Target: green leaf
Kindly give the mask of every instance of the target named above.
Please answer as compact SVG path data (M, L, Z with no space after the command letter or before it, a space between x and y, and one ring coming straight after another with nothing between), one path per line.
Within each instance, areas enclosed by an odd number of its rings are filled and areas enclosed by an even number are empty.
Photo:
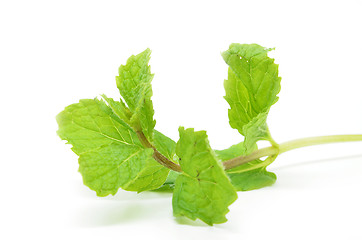
M143 133L150 142L153 142L153 130L155 125L155 121L153 118L154 113L153 106L151 99L152 93L152 89L151 82L153 78L153 74L151 74L149 63L151 51L147 48L145 51L137 55L132 55L127 61L126 65L121 65L119 68L119 76L116 77L116 83L121 95L125 101L131 114L129 121L130 125L137 131L142 131Z
M275 174L271 172L267 171L265 167L261 167L259 168L240 173L228 173L229 178L230 178L233 185L237 191L248 191L258 189L269 186L273 185L276 181L277 178ZM257 160L256 159L254 163L253 164L257 164Z
M84 99L77 103L69 106L57 116L57 121L59 126L58 135L72 145L72 149L79 157L79 170L83 177L84 184L96 191L98 196L104 196L116 193L120 187L126 190L135 191L142 191L155 189L160 187L165 181L168 174L169 170L156 162L152 156L153 150L148 148L144 148L138 138L134 130L124 122L114 109L118 109L117 102L109 99L107 99L109 106L103 101L96 99Z
M240 143L233 145L227 149L221 150L214 150L218 158L223 161L226 161L239 156L243 156L246 155L246 149L243 142L240 142ZM253 151L257 149L257 147L255 143L252 149Z
M105 100L109 107L110 109L111 107L112 112L110 112L110 114L114 114L121 120L130 125L130 119L132 115L128 108L127 107L122 100L118 101L113 100L112 98L108 98L105 94L101 94L102 98Z
M173 160L175 156L176 146L176 142L166 136L160 132L156 130L154 132L154 145L157 150L171 161Z
M275 183L276 179L276 175L274 173L266 171L266 166L270 164L274 159L270 158L264 161L257 160L252 161L244 164L236 168L231 169L226 171L233 185L237 191L245 191L257 189L269 186ZM245 146L242 141L241 143L234 145L227 149L223 150L215 150L216 155L223 161L229 160L233 158L246 155L246 150ZM257 149L256 143L255 145L249 148L253 151Z
M245 138L244 143L247 150L259 140L268 140L273 142L266 123L266 119L270 108L278 99L277 95L280 90L280 82L281 78L278 75L278 65L274 63L274 59L268 57L267 54L271 49L267 49L256 44L231 44L228 50L222 53L222 57L229 66L228 74L228 78L224 83L226 94L225 98L230 106L228 113L231 127L237 129Z
M177 177L173 197L173 211L175 216L185 216L193 220L198 218L210 225L217 223L222 223L227 221L225 214L229 211L228 206L238 198L234 188L230 182L221 164L217 159L212 149L210 148L206 133L205 131L196 132L192 129L179 128L180 137L176 147L176 154L180 157L179 161L183 172Z
M173 191L175 187L175 182L177 178L180 174L179 172L174 171L170 170L169 174L166 180L163 185L159 188L153 191L164 192L173 192Z

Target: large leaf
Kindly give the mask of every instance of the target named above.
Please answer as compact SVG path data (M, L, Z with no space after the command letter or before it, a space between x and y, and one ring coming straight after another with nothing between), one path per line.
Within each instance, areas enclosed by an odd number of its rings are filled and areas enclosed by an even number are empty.
M116 193L120 187L126 190L135 191L142 191L155 189L160 187L165 181L168 174L169 170L156 162L152 156L153 150L149 148L145 148L138 139L134 130L130 127L111 109L115 109L107 105L102 101L95 99L84 99L77 103L69 106L57 116L57 121L59 126L58 135L72 145L72 149L79 157L80 171L82 175L85 185L96 191L98 196L104 196ZM117 102L113 101L111 105L117 105Z
M221 164L217 159L212 149L210 148L206 133L205 131L196 132L192 129L179 128L180 138L176 147L176 154L180 157L179 161L183 172L177 177L173 197L173 210L175 216L185 216L193 220L198 218L210 225L217 223L222 223L227 221L225 214L229 211L228 206L237 199L237 195Z
M268 140L273 142L266 123L266 119L270 108L278 99L277 95L280 90L280 82L281 78L278 75L278 65L274 63L274 59L269 58L267 54L271 49L267 49L256 44L231 44L228 50L222 53L222 57L229 66L228 74L228 78L224 83L226 94L225 98L230 106L228 114L231 127L237 129L245 138L244 143L247 150L253 146L258 140Z

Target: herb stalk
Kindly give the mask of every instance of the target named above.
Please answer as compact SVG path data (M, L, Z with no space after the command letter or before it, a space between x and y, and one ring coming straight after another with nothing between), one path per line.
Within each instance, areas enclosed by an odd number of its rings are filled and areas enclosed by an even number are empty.
M275 145L257 150L250 154L251 155L237 157L224 162L223 163L225 170L231 169L239 166L248 162L264 157L276 155L295 149L309 146L333 143L345 142L362 141L362 135L333 135L329 136L310 137L299 139L293 140L283 143L279 144L279 146L275 146Z

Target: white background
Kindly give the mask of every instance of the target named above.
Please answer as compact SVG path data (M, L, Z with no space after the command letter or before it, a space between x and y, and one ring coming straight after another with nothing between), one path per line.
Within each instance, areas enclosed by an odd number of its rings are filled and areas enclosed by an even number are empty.
M223 149L242 140L238 132L229 127L227 115L228 106L224 98L223 80L227 77L227 67L220 55L232 43L257 43L263 46L277 48L271 54L279 65L283 83L279 102L272 107L268 121L272 135L279 142L304 137L335 134L362 134L362 76L361 1L196 1L135 1L0 1L0 44L1 116L0 219L0 239L143 239L362 239L362 142L326 145L306 148L283 154L270 167L278 176L277 183L271 187L239 194L239 199L231 205L227 223L208 227L200 221L193 222L172 217L171 194L120 192L114 196L99 198L83 184L78 171L77 156L56 135L57 125L54 117L67 106L83 98L92 98L104 93L116 99L118 95L115 79L119 65L124 64L130 55L139 53L148 47L152 49L153 99L158 129L177 141L179 126L193 127L197 130L207 130L212 148Z

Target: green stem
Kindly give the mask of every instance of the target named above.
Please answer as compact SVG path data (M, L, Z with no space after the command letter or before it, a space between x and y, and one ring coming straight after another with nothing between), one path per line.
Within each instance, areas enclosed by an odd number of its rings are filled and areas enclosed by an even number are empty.
M151 148L154 150L153 157L157 162L166 167L172 170L177 172L181 172L181 166L173 162L163 155L149 142L145 136L142 131L136 131L137 135L143 146L147 148Z
M362 135L330 135L332 136L327 136L311 137L294 140L279 144L274 141L272 142L272 146L260 149L255 151L249 155L245 156L240 156L229 160L224 162L223 163L225 170L228 170L257 159L264 157L269 157L268 160L264 161L262 166L266 166L273 162L277 155L295 149L309 146L325 144L332 143L345 142L362 141ZM154 151L153 158L162 165L172 170L177 172L181 172L181 166L171 161L164 156L151 144L149 142L142 132L138 131L137 132L138 137L143 145L148 148L152 148Z
M327 136L311 137L295 140L290 141L280 144L279 147L280 153L286 152L295 149L308 146L318 145L332 143L345 142L362 141L362 135L330 135L332 136Z
M229 160L224 162L223 163L225 170L227 170L241 165L246 163L263 157L276 155L295 149L309 146L325 144L330 143L347 142L358 141L362 141L362 135L330 135L332 136L327 136L311 137L289 141L278 145L260 149L255 151L249 155L245 156L240 156Z
M267 127L267 138L269 142L270 142L273 147L279 148L279 144L275 141L271 135L271 134L269 130L268 125Z

